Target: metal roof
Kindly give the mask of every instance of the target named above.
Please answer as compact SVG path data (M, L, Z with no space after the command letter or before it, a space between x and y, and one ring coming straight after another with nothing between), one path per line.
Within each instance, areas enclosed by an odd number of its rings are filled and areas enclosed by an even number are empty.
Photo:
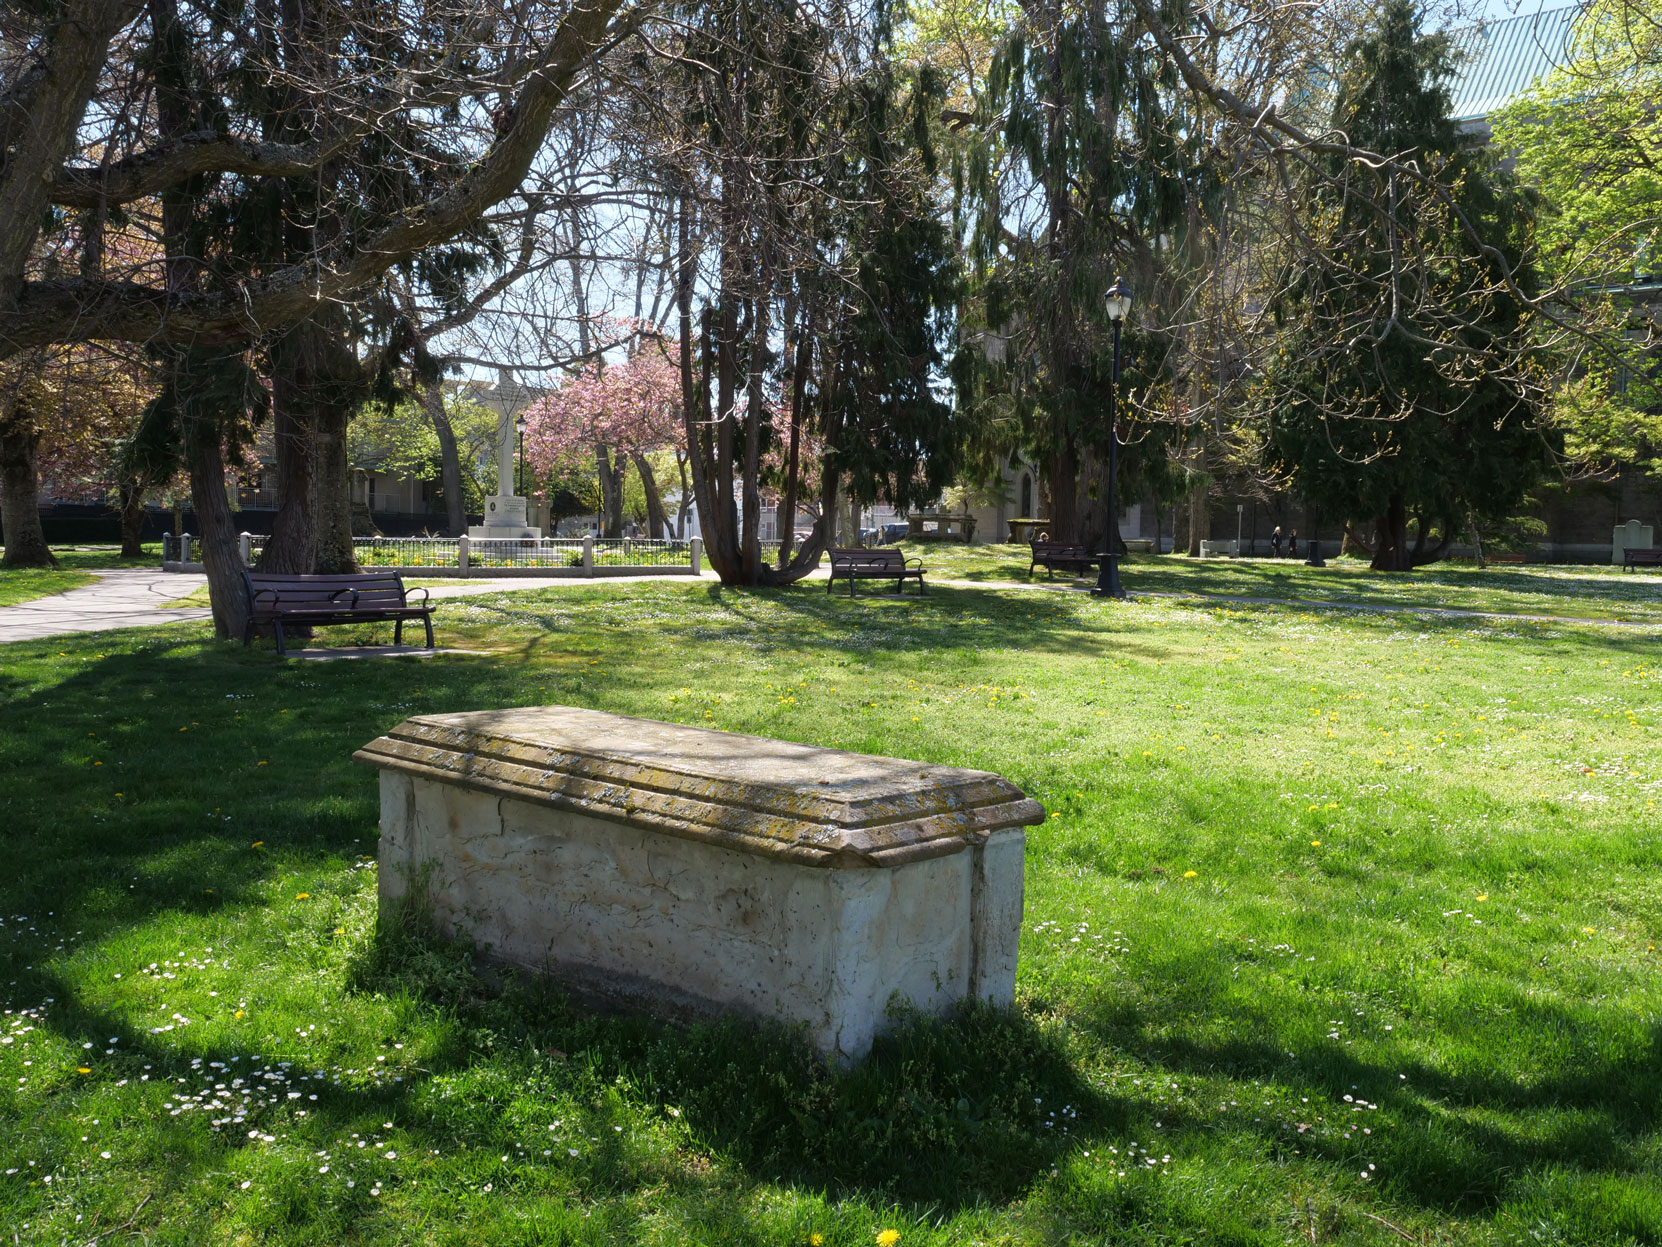
M1545 73L1564 62L1576 18L1584 6L1577 4L1526 14L1521 14L1448 31L1463 59L1451 87L1454 120L1463 122L1482 121L1533 85Z

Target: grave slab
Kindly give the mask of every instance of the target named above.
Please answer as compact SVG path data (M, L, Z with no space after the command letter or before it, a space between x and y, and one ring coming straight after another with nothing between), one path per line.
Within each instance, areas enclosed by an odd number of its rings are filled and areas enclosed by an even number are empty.
M998 775L558 706L413 717L353 755L381 770L380 890L383 904L398 903L418 888L442 933L470 937L490 959L553 977L583 996L679 1019L734 1013L800 1025L818 1052L844 1063L864 1054L882 1028L891 999L937 1015L969 997L1006 1005L1012 1000L1022 908L1024 827L1043 821L1042 807Z

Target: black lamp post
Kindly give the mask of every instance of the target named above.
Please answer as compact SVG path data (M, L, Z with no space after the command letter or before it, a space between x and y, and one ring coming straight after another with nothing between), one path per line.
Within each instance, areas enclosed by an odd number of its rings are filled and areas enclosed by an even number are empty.
M1106 543L1110 548L1100 556L1098 580L1091 592L1096 595L1123 599L1127 596L1119 578L1117 541L1117 433L1116 406L1121 367L1121 330L1131 303L1131 290L1118 276L1113 286L1106 292L1105 301L1113 333L1113 357L1111 383L1108 405L1109 449L1107 489L1108 530Z
M515 418L515 426L518 436L518 459L516 475L517 492L524 497L523 469L524 451L524 436L529 423L525 416L521 415Z

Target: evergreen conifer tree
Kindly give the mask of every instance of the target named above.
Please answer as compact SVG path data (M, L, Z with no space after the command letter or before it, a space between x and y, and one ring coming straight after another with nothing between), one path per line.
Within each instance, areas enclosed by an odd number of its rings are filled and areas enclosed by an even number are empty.
M1335 159L1311 201L1311 232L1321 249L1348 256L1348 264L1288 273L1275 313L1282 330L1258 389L1269 419L1266 458L1320 514L1344 519L1382 570L1405 570L1440 557L1472 518L1506 517L1541 478L1551 461L1551 445L1538 420L1538 387L1526 383L1528 370L1490 368L1489 361L1527 353L1531 314L1497 277L1503 265L1519 288L1533 292L1531 201L1473 136L1460 134L1449 115L1453 50L1445 34L1423 34L1415 0L1388 0L1373 27L1353 44L1336 96L1334 127L1357 146L1415 163L1451 190L1447 202L1420 193L1395 162L1379 169Z

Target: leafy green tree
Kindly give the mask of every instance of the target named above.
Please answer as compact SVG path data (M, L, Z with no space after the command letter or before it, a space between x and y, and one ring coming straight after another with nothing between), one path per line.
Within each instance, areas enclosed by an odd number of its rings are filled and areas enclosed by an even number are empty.
M442 455L439 435L421 400L408 397L392 404L369 404L362 409L349 426L347 449L349 465L354 469L371 469L394 476L429 481L442 491ZM456 441L460 460L464 510L481 512L484 498L496 490L499 419L495 412L463 395L445 395L445 410Z
M1053 534L1060 539L1106 540L1111 528L1104 487L1112 337L1102 297L1121 274L1146 295L1161 267L1160 240L1182 233L1216 178L1202 155L1203 129L1186 123L1161 55L1146 39L1130 4L1085 5L1049 0L1023 6L1020 18L993 54L976 116L976 134L954 171L968 240L972 284L954 374L960 406L976 414L984 470L1019 448L1040 466L1047 486ZM1132 496L1140 477L1166 463L1165 437L1150 427L1127 437L1121 428L1120 496ZM1127 327L1122 395L1159 375L1169 342L1163 335Z
M1490 367L1492 360L1526 358L1532 329L1529 311L1496 278L1501 265L1526 292L1536 286L1529 253L1533 203L1476 140L1459 134L1449 116L1452 48L1445 34L1423 34L1414 0L1388 0L1374 25L1353 44L1337 92L1333 125L1357 145L1416 161L1450 191L1447 200L1415 194L1397 161L1377 170L1337 156L1311 199L1310 229L1323 250L1348 256L1347 265L1290 272L1275 310L1282 329L1258 389L1268 415L1267 459L1320 514L1345 520L1380 570L1406 570L1439 557L1471 521L1508 516L1548 469L1554 448L1540 418L1540 386L1528 384L1528 369Z
M1656 292L1633 286L1662 271L1662 118L1657 109L1662 90L1662 4L1654 0L1599 0L1578 17L1567 58L1492 119L1494 145L1514 158L1517 177L1539 190L1545 207L1537 223L1542 264L1548 279L1579 288L1577 303L1587 347L1575 362L1574 376L1554 393L1554 415L1571 457L1662 472L1662 395L1657 394L1662 355L1646 311Z

